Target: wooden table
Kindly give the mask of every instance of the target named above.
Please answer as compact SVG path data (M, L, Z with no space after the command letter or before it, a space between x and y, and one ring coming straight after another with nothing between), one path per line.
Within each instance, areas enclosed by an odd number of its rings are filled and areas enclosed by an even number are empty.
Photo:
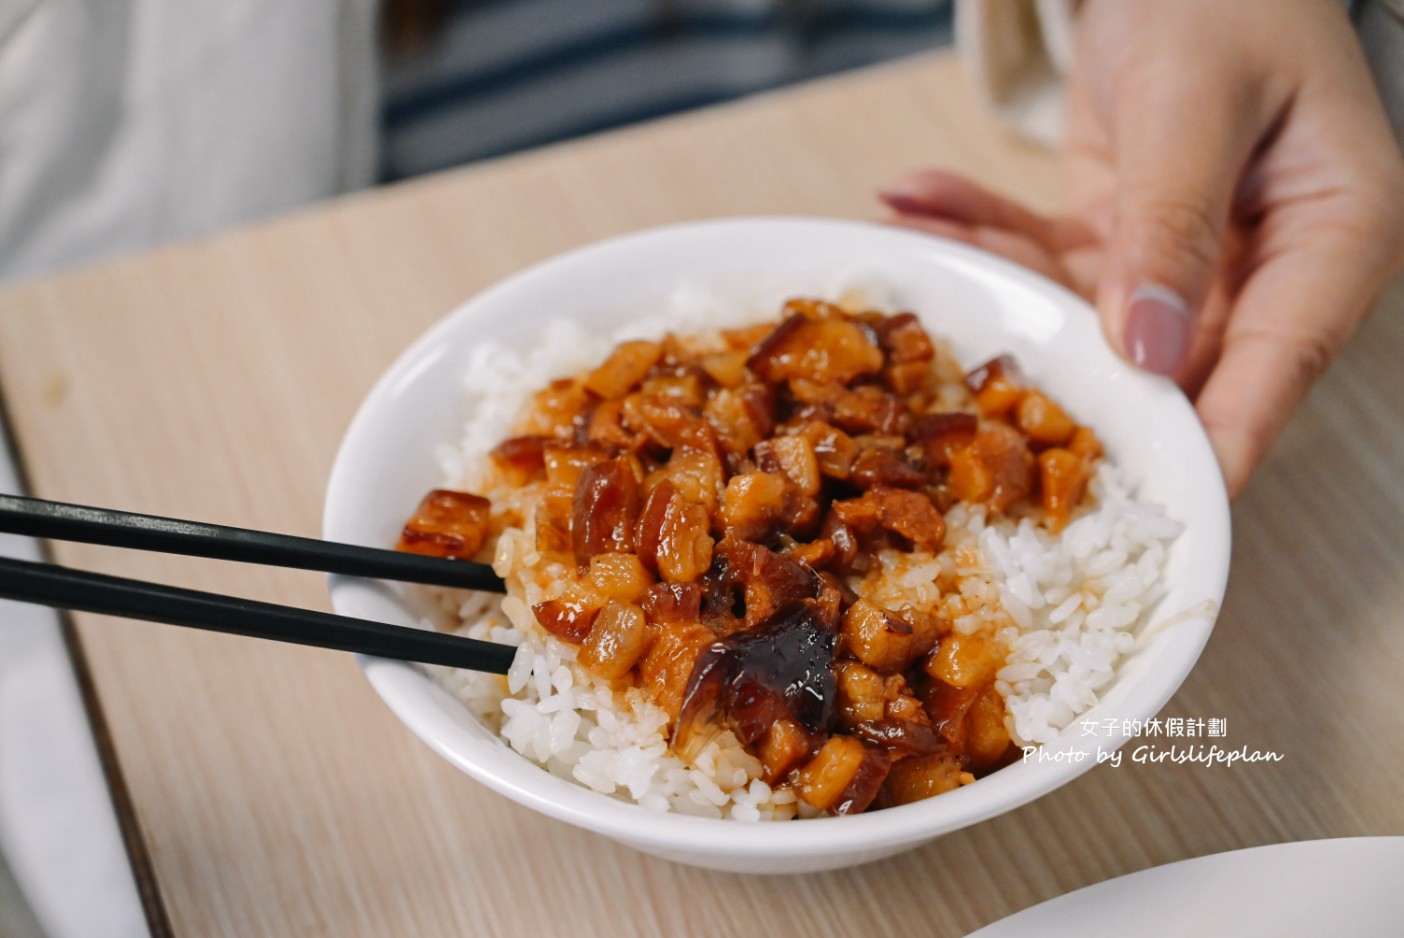
M578 935L889 934L959 935L1026 906L1106 878L1182 858L1284 840L1404 832L1404 785L1399 781L1404 677L1404 299L1396 291L1315 392L1235 513L1234 571L1215 637L1166 715L1226 719L1229 744L1284 753L1281 763L1221 767L1101 766L1043 800L900 857L842 873L751 879L668 864L538 816L478 786L413 738L376 698L348 655L78 615L77 635L156 935L556 935L567 921ZM914 165L952 166L1045 208L1059 204L1055 162L1008 139L980 111L952 59L937 55L350 198L240 232L14 288L0 296L0 380L31 486L41 496L316 535L325 480L339 436L374 379L412 338L467 296L529 263L572 246L630 229L711 215L786 213L872 217L876 187ZM288 603L326 607L319 576L63 544L54 553L67 564Z

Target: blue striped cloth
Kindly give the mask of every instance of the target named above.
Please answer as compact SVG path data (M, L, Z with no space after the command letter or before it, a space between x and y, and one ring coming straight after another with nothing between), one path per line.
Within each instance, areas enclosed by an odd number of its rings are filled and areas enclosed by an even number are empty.
M953 0L459 0L432 47L387 69L384 100L384 177L392 180L604 130L935 47L950 42Z

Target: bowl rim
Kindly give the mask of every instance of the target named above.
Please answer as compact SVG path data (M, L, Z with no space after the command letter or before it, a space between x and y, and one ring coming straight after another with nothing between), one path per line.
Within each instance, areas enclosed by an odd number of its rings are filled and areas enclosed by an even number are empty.
M812 818L797 824L765 824L656 812L554 776L494 736L492 742L507 759L464 741L470 734L443 706L424 707L425 695L446 694L426 673L412 664L358 655L361 670L390 709L426 744L481 783L541 813L637 845L715 855L799 857L813 852L915 844L1015 809L1073 780L1133 737L1122 731L1078 739L1071 724L1044 751L1068 756L1039 764L1037 773L1001 771L934 799L852 816ZM635 231L587 244L532 264L465 300L413 341L375 383L354 416L335 456L324 507L324 536L331 536L339 493L346 485L356 447L375 406L399 384L413 379L417 370L475 309L497 303L543 273L557 273L657 239L687 239L700 235L767 236L804 230L839 237L888 239L893 247L946 255L1049 299L1072 317L1085 315L1096 330L1096 313L1084 300L1053 281L1002 258L966 244L875 223L803 216L755 216L686 222ZM1210 527L1200 560L1213 572L1197 583L1214 607L1179 623L1171 666L1144 675L1133 696L1146 719L1158 713L1191 671L1210 635L1227 584L1231 534L1227 496L1210 447L1201 427L1181 452L1193 465ZM1165 378L1138 372L1132 380L1158 389L1167 406L1179 406L1193 418L1193 410ZM349 577L329 577L334 609L339 591Z

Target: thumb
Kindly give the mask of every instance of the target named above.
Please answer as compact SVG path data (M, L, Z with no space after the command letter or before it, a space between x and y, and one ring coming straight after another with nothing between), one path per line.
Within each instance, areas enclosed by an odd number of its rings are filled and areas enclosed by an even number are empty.
M1098 288L1099 312L1110 342L1131 362L1152 372L1173 376L1186 364L1201 310L1218 270L1235 187L1252 152L1256 134L1221 91L1207 94L1190 83L1164 82L1144 96L1119 94L1119 113L1112 114L1116 185L1115 221L1104 274Z

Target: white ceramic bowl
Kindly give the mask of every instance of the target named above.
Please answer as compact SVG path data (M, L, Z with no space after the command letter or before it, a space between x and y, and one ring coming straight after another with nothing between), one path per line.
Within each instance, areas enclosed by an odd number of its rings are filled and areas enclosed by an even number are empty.
M1090 307L1071 293L1017 266L963 245L887 227L832 220L763 218L710 221L641 232L577 250L524 271L475 297L435 326L398 359L361 406L338 452L325 505L325 538L388 547L422 493L440 483L434 447L458 439L462 417L460 378L474 342L530 343L551 319L567 314L608 329L661 308L680 286L697 285L772 316L785 296L824 293L856 280L882 286L896 306L918 312L931 332L950 338L961 361L970 366L1000 352L1011 351L1031 378L1095 430L1143 497L1162 503L1187 529L1172 547L1166 571L1168 594L1156 613L1155 622L1087 718L1145 720L1156 714L1188 674L1209 635L1226 582L1230 536L1226 496L1210 447L1189 405L1169 382L1137 371L1108 350ZM1082 734L1077 722L1044 749L1045 759L1016 763L971 785L923 802L855 816L757 824L655 813L553 777L512 750L415 666L367 657L361 665L376 691L416 735L473 778L528 807L663 857L712 868L754 872L799 872L839 867L881 858L1023 805L1096 765L1097 753L1121 746L1125 737ZM413 601L396 586L333 576L331 602L339 613L408 625L418 621Z

